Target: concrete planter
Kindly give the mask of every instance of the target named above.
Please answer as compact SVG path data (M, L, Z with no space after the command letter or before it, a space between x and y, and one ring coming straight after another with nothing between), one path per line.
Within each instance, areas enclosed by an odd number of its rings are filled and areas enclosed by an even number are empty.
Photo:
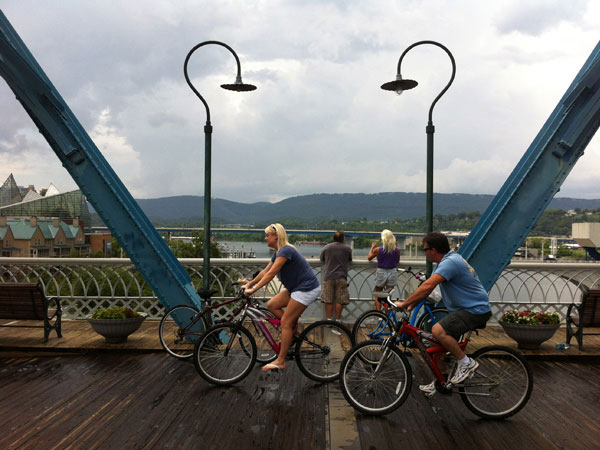
M99 334L105 337L105 341L108 343L121 343L126 341L128 336L137 330L138 330L147 315L146 313L140 313L140 317L136 317L123 319L95 319L90 317L86 318L94 330Z
M507 335L517 342L519 348L524 349L529 349L533 350L539 348L541 343L551 338L560 326L560 324L549 324L535 325L511 323L500 322L499 323L503 328Z

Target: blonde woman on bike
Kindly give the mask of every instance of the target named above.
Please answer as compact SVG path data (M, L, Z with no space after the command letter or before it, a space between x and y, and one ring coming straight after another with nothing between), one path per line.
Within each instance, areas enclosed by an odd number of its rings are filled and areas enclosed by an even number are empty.
M400 249L396 247L396 238L390 230L384 229L381 233L381 240L383 245L377 247L377 242L373 242L369 253L367 257L370 262L373 258L377 258L376 280L375 285L375 291L381 291L384 289L390 289L397 285L397 269L400 258ZM376 299L375 306L376 310L381 310L381 305Z
M265 240L268 246L276 250L268 265L253 279L243 286L247 295L251 295L259 289L266 285L277 275L285 288L267 302L267 307L277 318L281 319L281 343L279 355L275 361L262 367L262 371L281 370L285 369L287 353L292 341L295 326L299 318L308 306L318 298L321 292L321 286L311 267L303 256L289 243L285 229L281 224L277 223L268 226L265 230Z

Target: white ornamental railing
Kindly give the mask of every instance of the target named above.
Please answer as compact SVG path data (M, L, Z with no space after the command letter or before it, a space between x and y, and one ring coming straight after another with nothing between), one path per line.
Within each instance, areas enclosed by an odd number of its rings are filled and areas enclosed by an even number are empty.
M116 305L125 305L148 314L150 318L159 319L165 311L150 287L141 276L129 259L111 258L0 258L0 281L5 282L41 282L47 295L61 297L65 318L82 319L98 308ZM509 265L489 292L495 320L506 309L524 307L559 313L563 320L569 303L579 303L585 289L600 289L600 265L595 263L530 263L520 262ZM211 272L217 298L232 297L237 290L233 283L240 278L249 277L266 266L268 259L211 259ZM344 320L352 321L373 305L371 294L374 286L375 264L364 260L359 260L352 263L348 279L351 301L344 311ZM179 259L190 275L196 289L202 286L202 259ZM418 286L418 280L406 273L399 273L399 287L393 297L405 297ZM319 318L324 316L322 305L318 301L305 313L304 318ZM259 293L259 297L268 298L281 289L278 281L274 281ZM401 261L401 268L412 267L414 271L424 271L424 260L416 261ZM318 276L321 271L321 261L311 258L309 262Z

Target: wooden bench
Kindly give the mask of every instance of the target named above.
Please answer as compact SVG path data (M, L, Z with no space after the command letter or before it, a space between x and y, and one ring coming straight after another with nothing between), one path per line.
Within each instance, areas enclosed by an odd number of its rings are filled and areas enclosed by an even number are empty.
M600 335L600 332L584 332L584 328L589 327L600 327L600 290L589 290L583 294L581 305L570 304L567 311L566 324L566 343L569 344L572 337L576 338L580 350L583 350L583 335Z
M43 326L8 324L0 325L4 327L44 328L44 342L47 342L49 335L52 330L56 330L58 337L62 337L61 328L61 321L62 311L59 300L56 296L48 300L45 295L41 284L29 283L0 283L0 319L19 320L40 320L44 322ZM53 308L49 310L50 302L54 302Z

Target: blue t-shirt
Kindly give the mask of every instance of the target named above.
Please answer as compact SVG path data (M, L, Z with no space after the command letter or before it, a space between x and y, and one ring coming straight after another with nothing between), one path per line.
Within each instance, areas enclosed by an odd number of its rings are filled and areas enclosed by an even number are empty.
M287 259L277 275L284 286L289 292L298 291L306 292L318 288L320 284L312 269L306 260L294 247L288 246L284 246L272 256L271 261L275 261L276 257L283 257Z
M491 311L488 294L483 287L475 271L462 256L450 250L443 258L437 266L434 273L441 275L446 281L439 284L445 304L449 311L465 310L473 314L483 314Z

